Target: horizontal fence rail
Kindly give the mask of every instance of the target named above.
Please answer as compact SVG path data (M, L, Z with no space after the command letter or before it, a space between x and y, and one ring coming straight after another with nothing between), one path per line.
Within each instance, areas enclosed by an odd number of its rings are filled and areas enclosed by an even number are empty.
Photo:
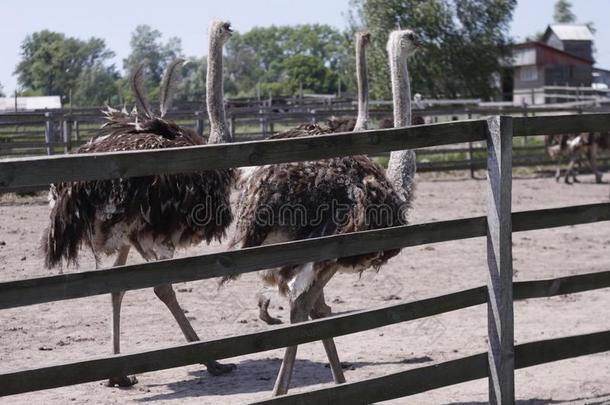
M471 218L397 227L299 241L177 259L151 262L120 267L0 283L0 309L16 307L103 294L118 291L146 288L166 283L175 283L233 275L281 266L293 265L384 250L486 236L486 217ZM513 213L513 232L527 231L610 220L610 203L597 204Z
M404 128L366 131L357 133L342 133L292 139L270 140L172 149L90 154L85 154L0 160L0 192L3 188L42 185L65 181L80 181L153 175L183 173L214 169L260 165L295 161L312 160L367 153L374 154L403 149L413 149L459 143L482 141L486 139L486 120L471 120ZM568 132L580 132L578 128L587 128L591 131L602 131L610 128L610 114L587 114L583 115L553 116L518 118L513 119L515 136L546 135L560 134Z
M260 141L169 149L44 157L24 158L0 161L0 188L50 184L54 182L91 180L193 172L214 169L260 165L295 161L312 160L369 153L381 153L393 150L443 145L458 142L485 140L485 119L444 124L436 124L406 128L345 133L298 138Z
M481 353L429 366L387 375L362 381L344 384L303 393L283 396L254 403L260 405L301 405L318 404L339 405L366 404L413 395L435 389L488 377L488 353ZM531 342L515 346L515 368L519 369L581 356L610 351L610 331Z
M270 330L204 342L195 342L169 348L96 359L0 374L0 396L8 395L100 380L116 375L126 375L178 367L275 349L293 345L311 342L330 337L351 334L394 324L418 319L487 303L487 288L482 286L476 288L418 301L389 305L374 309L357 311L308 322L278 327ZM610 287L610 271L545 280L527 281L514 283L514 299L541 298ZM486 361L479 371L485 373L478 378L487 376ZM610 340L606 339L606 350L610 350Z

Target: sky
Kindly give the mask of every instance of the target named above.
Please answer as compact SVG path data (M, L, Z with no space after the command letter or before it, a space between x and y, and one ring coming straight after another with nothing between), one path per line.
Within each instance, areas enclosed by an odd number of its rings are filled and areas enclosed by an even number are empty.
M286 25L309 23L324 23L343 29L347 24L346 14L350 0L311 0L300 2L281 0L176 0L161 2L134 0L106 0L99 2L68 0L32 0L18 1L10 0L3 3L0 12L0 82L8 94L13 93L18 84L13 72L20 59L20 44L28 34L44 29L48 29L84 39L94 36L105 39L107 46L117 54L113 63L122 69L122 60L128 55L130 34L138 24L147 24L161 31L165 38L176 36L182 39L184 53L188 56L201 56L207 54L207 25L212 18L222 18L231 21L234 29L244 32L255 26ZM599 66L610 69L610 24L604 24L610 13L610 0L572 0L574 12L580 22L593 22L598 30L596 34L597 61ZM511 28L511 35L517 40L523 40L526 36L542 30L552 21L554 0L519 0Z

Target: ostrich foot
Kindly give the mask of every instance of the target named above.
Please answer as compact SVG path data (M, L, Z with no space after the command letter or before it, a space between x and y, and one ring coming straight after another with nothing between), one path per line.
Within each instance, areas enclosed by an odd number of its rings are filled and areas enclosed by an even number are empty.
M269 314L268 309L270 303L270 299L266 297L261 294L258 298L259 316L260 319L269 325L283 324L281 320L273 317Z
M134 385L139 382L135 376L122 376L120 377L113 377L108 380L107 385L109 387L116 387L114 386L123 387L130 387Z
M574 184L575 183L580 183L580 179L579 181L575 176L573 179Z
M236 364L229 363L227 364L222 364L216 361L210 361L212 362L205 363L208 373L214 376L218 376L232 372L237 367Z
M600 174L596 174L595 177L596 184L601 184L603 183L602 179L602 175Z

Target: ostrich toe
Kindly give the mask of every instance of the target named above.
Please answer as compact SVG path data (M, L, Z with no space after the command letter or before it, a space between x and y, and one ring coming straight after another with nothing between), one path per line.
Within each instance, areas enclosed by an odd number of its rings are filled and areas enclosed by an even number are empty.
M205 364L207 368L208 373L214 376L218 376L232 372L237 366L231 363L226 364L222 364L216 361L212 361Z
M119 377L113 377L108 380L107 386L110 387L116 387L114 386L123 387L130 387L134 385L138 382L137 378L134 376L121 376Z

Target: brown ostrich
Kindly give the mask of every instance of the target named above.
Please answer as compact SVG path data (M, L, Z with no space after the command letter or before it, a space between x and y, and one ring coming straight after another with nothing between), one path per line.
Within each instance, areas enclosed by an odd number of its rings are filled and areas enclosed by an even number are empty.
M568 167L565 174L564 181L567 185L578 181L575 168L576 164L581 163L582 159L586 158L592 171L595 175L596 183L602 183L602 172L597 168L596 160L598 151L609 149L610 145L609 135L604 133L581 133L579 134L545 136L545 143L549 156L557 161L555 176L556 181L559 181L561 176L561 164L564 159L568 159Z
M402 225L406 224L406 213L413 197L415 166L415 155L412 150L392 151L389 167L387 171L364 155L313 161L269 165L256 168L247 180L233 243L243 248L268 244ZM392 257L398 254L400 250L389 250L374 253L272 269L262 272L263 281L276 287L289 298L291 323L328 316L330 309L324 302L323 288L336 272L359 273L370 268L378 269ZM411 30L392 31L388 44L392 80L395 126L401 127L410 125L410 86L408 76L407 59L417 48L417 39ZM285 394L289 387L297 349L295 346L287 348L274 388L274 395ZM333 339L323 340L335 383L341 383L345 381ZM306 220L294 221L286 216L286 212L305 213ZM358 49L362 52L365 46L359 41ZM376 207L388 208L378 213Z
M161 175L120 179L56 184L51 190L53 208L50 215L50 223L43 236L43 246L46 266L50 268L66 263L76 263L80 247L84 245L92 250L97 262L101 255L117 255L114 266L124 266L131 246L147 261L172 258L176 249L222 239L233 219L229 199L236 177L236 171L230 170L210 170L191 174ZM161 116L155 116L148 105L141 83L143 68L137 68L133 75L132 85L139 112L134 116L109 111L109 121L102 129L99 136L79 149L77 153L107 152L185 147L204 144L204 140L193 131L162 118L169 106L173 86L178 75L176 64L166 74L161 97ZM232 33L229 22L213 21L209 29L209 50L207 80L207 104L211 127L208 143L218 143L231 141L226 125L223 99L222 50ZM199 338L178 303L171 284L154 287L154 292L168 308L188 341L195 341ZM113 353L120 353L120 310L124 291L113 291L112 295L113 317ZM218 375L231 371L235 365L225 365L213 361L205 364L211 374ZM137 382L136 378L123 375L110 378L108 385L130 386ZM214 213L214 221L198 221L209 212Z

